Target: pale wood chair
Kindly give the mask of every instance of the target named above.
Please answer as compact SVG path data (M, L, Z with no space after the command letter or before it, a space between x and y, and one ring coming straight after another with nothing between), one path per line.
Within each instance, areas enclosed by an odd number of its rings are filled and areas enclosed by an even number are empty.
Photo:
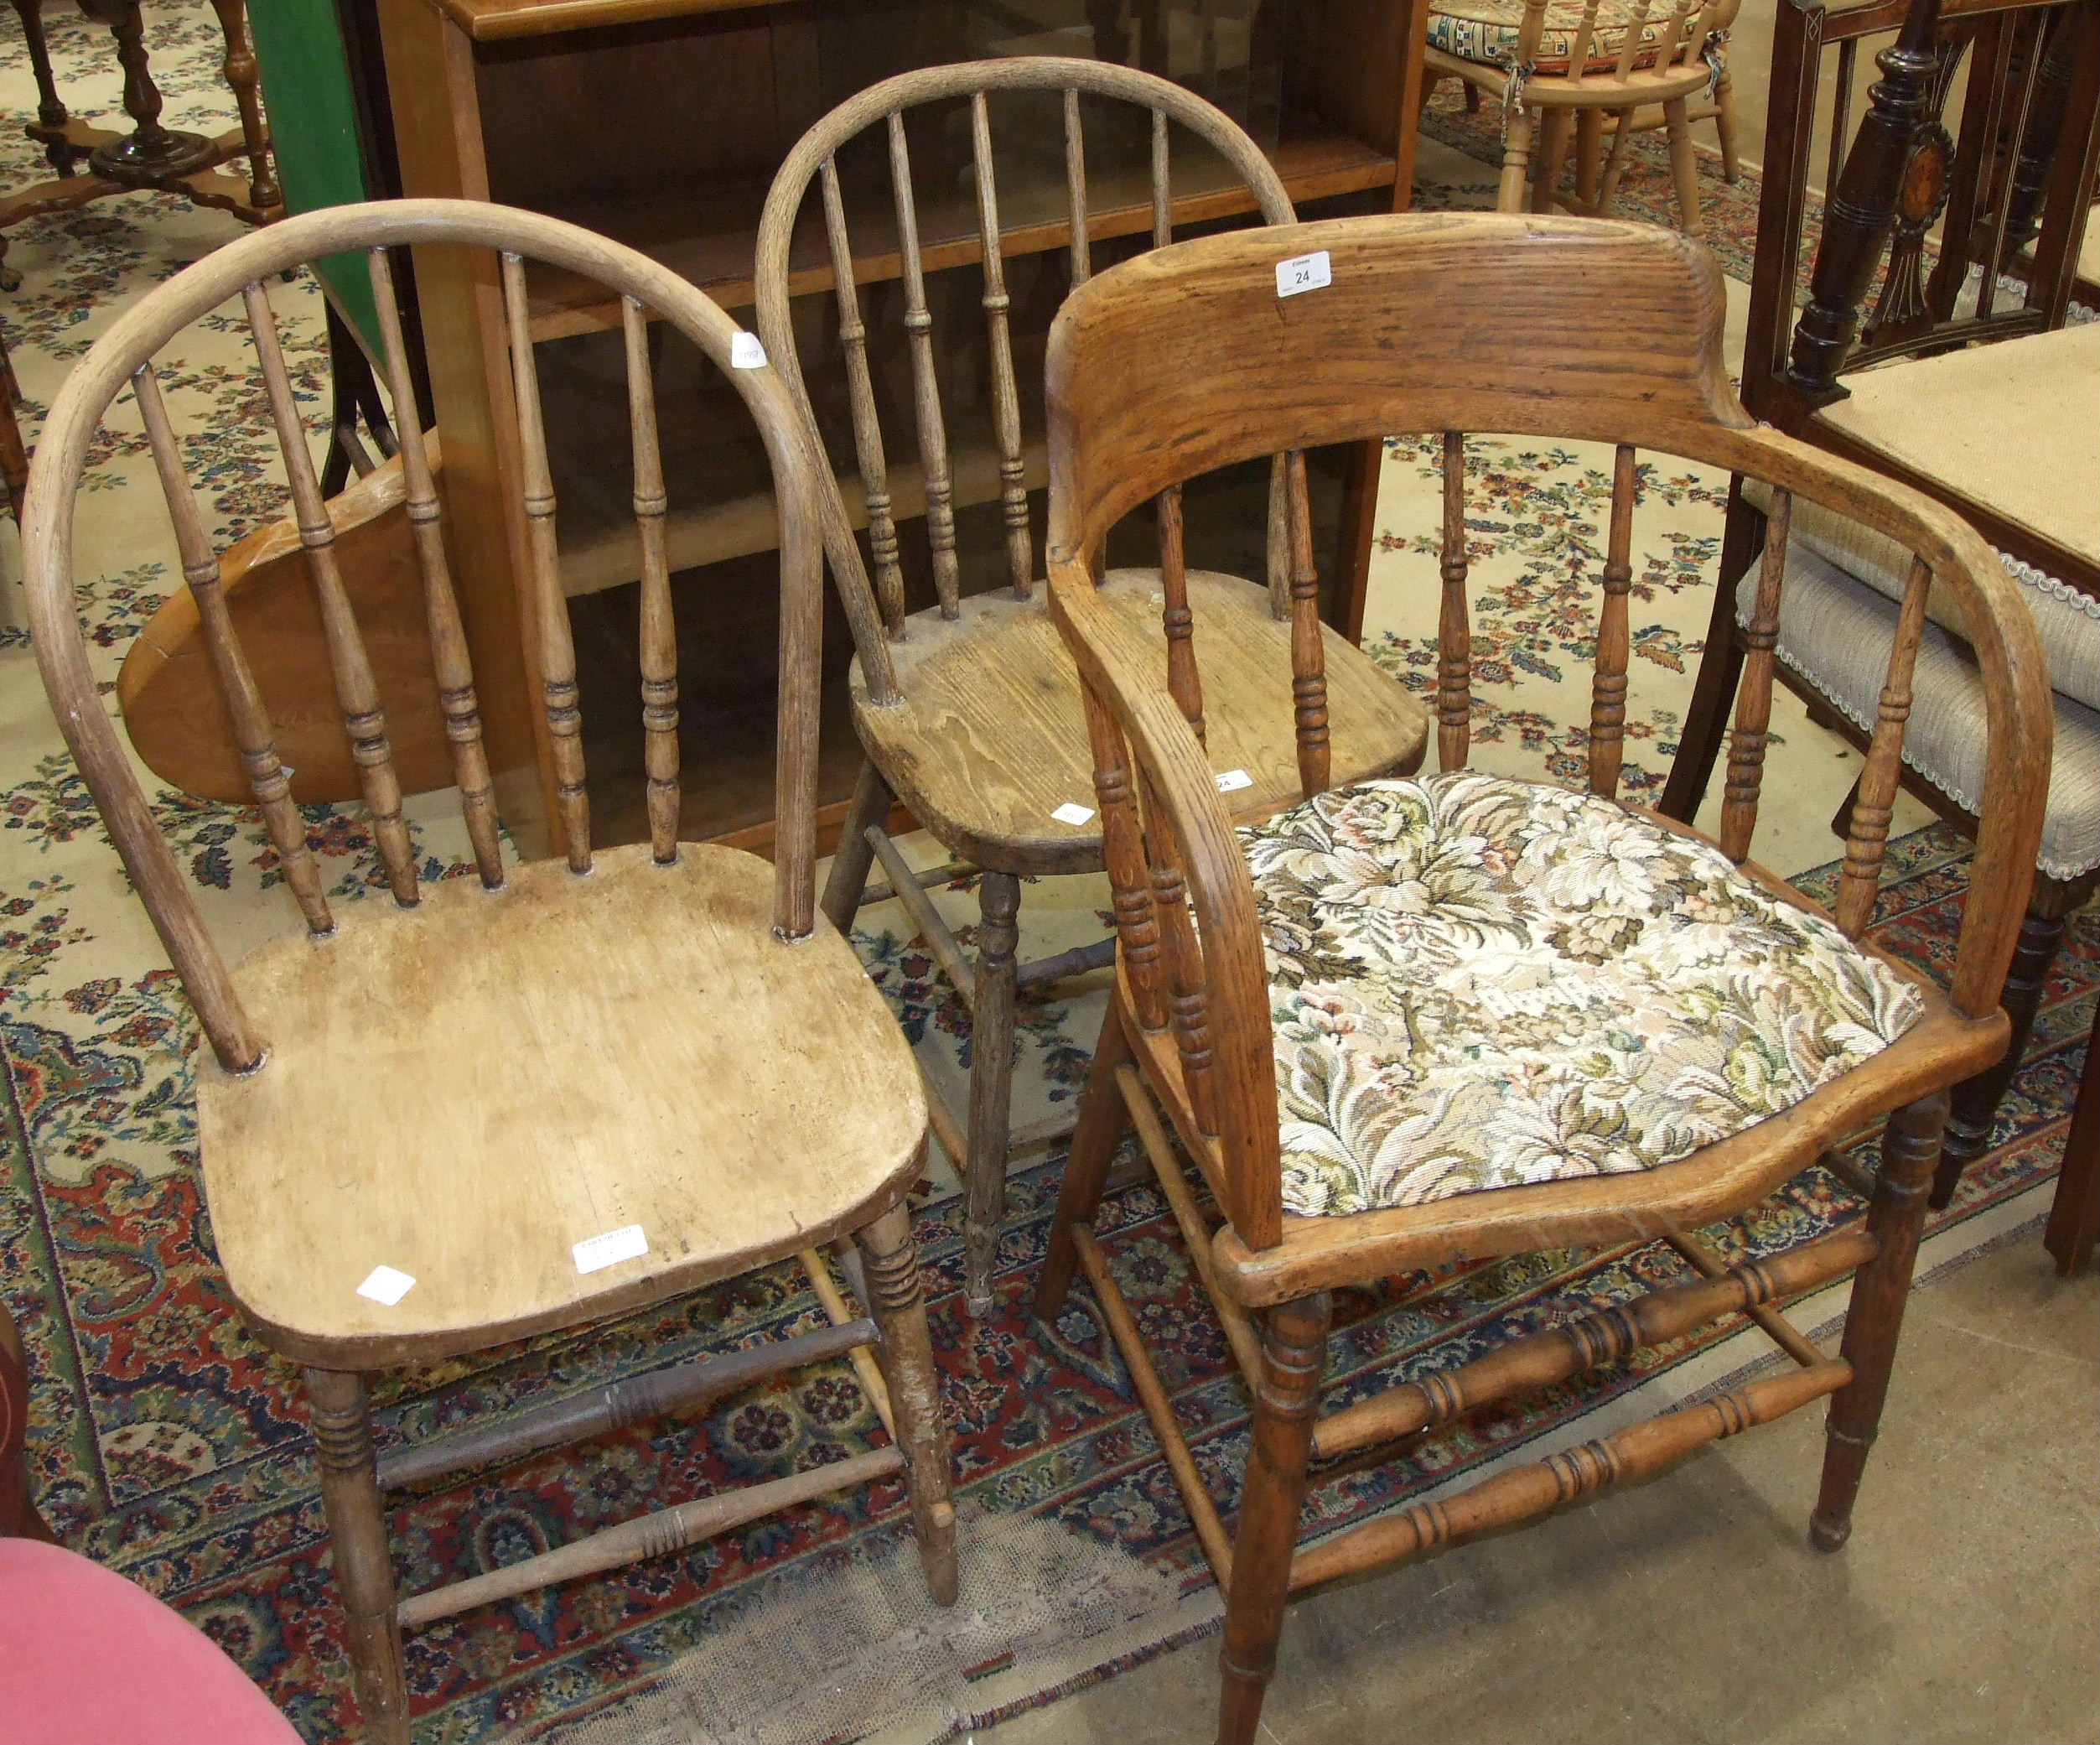
M1916 492L1755 424L1732 395L1722 354L1723 280L1703 248L1653 226L1554 216L1422 215L1347 220L1195 241L1083 287L1058 318L1050 350L1050 608L1081 670L1120 932L1117 988L1095 1059L1036 1300L1045 1321L1060 1314L1076 1265L1088 1276L1226 1598L1220 1741L1252 1741L1289 1595L1543 1513L1819 1398L1830 1400L1828 1446L1810 1536L1824 1550L1842 1545L1887 1386L1950 1088L1999 1055L2009 1028L1995 1002L2034 864L2051 718L2033 630L2001 565L1960 518ZM1305 736L1301 795L1234 814L1212 781L1216 756L1165 678L1159 648L1102 595L1092 574L1107 530L1152 494L1282 443L1340 442L1371 433L1442 432L1445 474L1436 777L1340 786L1316 735ZM1615 444L1584 792L1469 773L1465 431ZM1631 535L1642 450L1767 480L1776 505L1739 695L1726 808L1716 842L1617 800L1627 683ZM1914 564L1833 917L1750 860L1769 723L1789 503L1835 505L1911 550ZM1309 1461L1348 1458L1734 1314L1755 1319L1800 1366L1297 1549ZM1687 1281L1320 1415L1331 1291L1419 1268L1662 1237L1687 1263ZM1868 943L1928 589L1961 599L1985 683L1990 776L1969 902L1947 991ZM1254 1418L1235 1533L1227 1534L1090 1223L1119 1133L1133 1124L1247 1376ZM1838 1161L1872 1197L1864 1225L1759 1260L1729 1259L1694 1232L1743 1211L1883 1114L1889 1121L1873 1176ZM1856 1270L1841 1353L1826 1354L1772 1306ZM1278 305L1276 259L1328 250L1331 288ZM1225 1220L1214 1232L1173 1145L1177 1139ZM1317 674L1278 665L1278 692Z
M915 70L876 84L831 112L798 142L775 177L760 224L755 278L760 336L827 447L853 458L828 540L832 572L856 640L850 698L865 757L823 896L824 911L845 932L860 905L894 891L972 1015L970 1106L959 1118L927 1087L936 1133L966 1179L967 1303L973 1316L990 1313L1009 1154L1065 1137L1071 1118L1009 1130L1016 995L1109 963L1112 942L1020 963L1017 918L1023 879L1101 870L1101 827L1086 806L1076 680L1037 592L1029 492L1043 480L1040 444L1030 436L1034 388L1014 356L1001 226L1062 226L1072 286L1090 278L1092 236L1145 235L1156 247L1171 241L1170 135L1178 127L1221 158L1231 180L1216 184L1220 213L1254 204L1271 224L1294 217L1279 177L1257 146L1219 109L1165 79L1102 61L1029 56ZM1262 797L1285 792L1295 781L1291 700L1268 696L1258 678L1295 637L1320 643L1330 676L1333 756L1354 776L1414 766L1427 736L1421 710L1366 656L1293 604L1317 602L1302 454L1272 460L1265 586L1185 564L1178 492L1156 506L1170 549L1161 568L1112 570L1107 594L1138 621L1163 615L1178 673L1192 674L1191 610L1205 623L1207 716L1221 754ZM982 260L985 352L942 368L924 273L920 187L931 190L930 222L956 231L957 200L967 211L967 236L942 244L940 261ZM1054 181L1034 177L1003 206L994 166L991 96L1029 91L1062 96L1062 140L1029 139L1040 155L1063 148ZM1149 127L1138 170L1113 166L1092 184L1114 218L1091 217L1082 96L1137 106ZM957 498L972 474L1000 506L1003 588L965 595L957 546ZM921 106L967 98L969 144L953 165L967 193L914 170L907 117ZM892 241L901 259L900 335L874 331L848 269L872 231ZM886 211L862 212L858 240L849 238L844 154L877 127L887 135ZM796 293L829 288L836 299L837 383L811 380L800 353L822 335L793 319ZM974 963L936 911L924 888L977 870L981 919ZM885 829L896 800L956 858L930 872L913 872ZM936 604L908 612L899 522L922 518ZM965 394L988 424L987 449L951 454L950 428ZM914 464L895 465L884 422L906 423ZM812 186L821 190L821 236L798 229ZM865 525L874 580L846 522ZM867 885L878 860L888 882Z
M2037 627L2053 690L2056 747L2036 879L2004 995L2014 1037L2004 1057L1955 1094L1932 1203L1942 1207L1990 1141L1996 1110L2019 1067L2068 917L2100 888L2100 527L2091 506L2100 496L2100 324L2065 325L2100 161L2100 5L2061 0L1942 16L1938 0L1831 13L1791 0L1779 11L1766 184L1753 274L1742 394L1752 413L1792 434L1926 491L1978 527L2002 553ZM1905 555L1841 515L1802 512L1793 522L1794 586L1779 631L1778 673L1827 726L1864 745L1875 714L1880 663L1904 592ZM1916 719L1906 743L1903 786L1958 829L1974 834L1983 780L1981 693L1955 602L1933 597L1921 665L1938 670L1941 707ZM1857 126L1836 130L1829 158L1837 195L1825 205L1806 306L1797 312L1794 288L1806 239L1810 128L1827 60L1833 60L1843 118L1859 40L1902 19ZM1703 667L1662 810L1682 820L1694 816L1720 750L1737 649ZM1762 549L1768 496L1753 484L1733 492L1708 647L1729 649L1750 606L1741 584ZM1939 117L1966 65L1962 138L1951 138ZM2084 1265L2092 1244L2069 1245L2049 1244L2066 1272ZM2082 1196L2071 1157L2060 1192ZM2023 249L2031 262L2022 283L2009 273ZM1935 258L1926 243L1936 220L1944 236Z
M1502 211L1552 210L1557 201L1595 216L1612 212L1627 146L1635 132L1659 124L1666 128L1682 229L1691 236L1703 235L1692 120L1715 117L1728 179L1737 176L1732 90L1715 44L1733 21L1740 0L1442 0L1431 9L1423 84L1448 75L1497 99L1505 107L1504 155L1496 207ZM1572 200L1557 192L1572 139L1576 152L1577 187ZM1607 116L1615 120L1608 154L1602 148L1602 127Z
M220 248L138 303L75 367L48 421L24 521L26 583L36 653L65 737L195 1009L208 1044L197 1068L200 1160L217 1247L232 1291L258 1337L304 1368L356 1694L371 1739L408 1739L402 1629L683 1545L839 1491L905 1473L928 1581L944 1604L957 1581L947 1457L905 1197L923 1160L926 1117L910 1052L846 941L814 913L816 695L800 683L819 630L822 583L814 477L796 410L773 371L731 366L735 324L668 269L573 226L485 203L415 200L302 215ZM401 421L402 456L457 787L478 876L422 881L385 723L263 285L291 267L344 252L369 252L396 406L412 404L386 251L409 245L471 249L510 325L545 726L559 773L568 860L506 866L438 505L415 418ZM105 411L127 385L136 395L252 790L305 924L227 963L209 935L97 693L75 613L75 488ZM734 382L766 444L780 504L782 683L777 861L677 839L677 702L650 319L674 326ZM163 404L153 361L158 349L234 296L244 302L290 481L341 710L391 897L332 905L323 890ZM679 1504L443 1588L397 1597L387 1547L383 1492L703 1403L785 1369L853 1353L891 1443L804 1472ZM622 298L644 625L640 709L649 745L650 842L594 852L574 672L525 291L526 257L589 277ZM799 1254L833 1324L764 1347L683 1364L376 1459L365 1375L599 1321ZM863 1313L848 1306L819 1251L849 1236L865 1255Z

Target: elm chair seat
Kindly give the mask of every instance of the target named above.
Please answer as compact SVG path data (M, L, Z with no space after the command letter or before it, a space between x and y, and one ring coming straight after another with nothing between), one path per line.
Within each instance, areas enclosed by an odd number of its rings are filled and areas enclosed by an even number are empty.
M1486 1190L1657 1170L1785 1111L1883 1050L1924 1015L1926 998L1914 979L1739 870L1716 848L1602 797L1526 782L1456 773L1332 789L1240 834L1254 880L1268 972L1286 1212L1304 1218L1410 1206Z
M298 1745L299 1735L232 1660L202 1632L140 1587L78 1554L36 1540L0 1538L0 1736L10 1745Z

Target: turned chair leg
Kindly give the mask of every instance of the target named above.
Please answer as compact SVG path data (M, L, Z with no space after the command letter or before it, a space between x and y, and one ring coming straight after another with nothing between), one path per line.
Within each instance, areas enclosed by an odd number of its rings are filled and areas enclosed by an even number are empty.
M1729 185L1739 182L1740 169L1731 73L1724 61L1714 90L1714 121L1722 158L1724 179Z
M823 912L842 935L850 939L862 893L865 887L874 858L874 849L866 834L869 828L885 823L894 796L871 761L863 760L820 903Z
M1593 210L1597 201L1603 157L1603 112L1594 107L1579 110L1575 117L1576 199L1579 207L1585 212Z
M2096 1010L2060 1171L2058 1183L2045 1233L2045 1244L2063 1276L2074 1276L2091 1264L2097 1241L2100 1243L2100 1010Z
M869 1311L882 1333L880 1359L899 1438L909 1462L908 1478L918 1548L932 1597L942 1607L954 1603L958 1589L956 1519L948 1445L908 1207L900 1203L856 1233L865 1259Z
M409 1728L402 1643L396 1616L396 1592L382 1501L377 1483L366 1387L358 1374L308 1368L305 1373L317 1448L321 1492L329 1529L336 1585L347 1617L346 1634L353 1687L371 1745L408 1745Z
M1634 131L1635 111L1630 110L1614 112L1615 125L1606 159L1598 186L1594 216L1609 216L1615 208L1617 190L1622 175L1626 157Z
M1944 1147L1931 1193L1931 1207L1941 1209L1950 1202L1965 1169L1988 1149L1998 1107L2019 1071L2045 993L2048 975L2061 943L2071 902L2065 885L2038 875L2028 910L2024 917L1999 1000L2011 1026L2004 1054L1993 1066L1954 1088Z
M1569 111L1558 108L1544 112L1532 190L1532 208L1535 212L1549 213L1555 210L1574 119Z
M1073 1230L1090 1223L1101 1198L1118 1143L1130 1120L1116 1077L1117 1070L1131 1059L1131 1051L1114 999L1112 995L1090 1068L1051 1224L1048 1249L1040 1273L1034 1308L1038 1320L1053 1319L1063 1306L1078 1259Z
M1507 117L1502 169L1497 199L1497 210L1505 212L1522 212L1526 208L1533 122L1531 113L1519 106Z
M1702 239L1704 229L1699 195L1696 152L1692 140L1686 98L1676 98L1663 104L1675 190L1681 216L1681 230L1687 237Z
M1891 1114L1883 1143L1881 1165L1866 1224L1880 1244L1880 1253L1854 1277L1840 1353L1853 1369L1853 1379L1831 1397L1820 1495L1811 1520L1811 1540L1820 1550L1836 1551L1849 1537L1854 1502L1883 1407L1912 1278L1926 1210L1926 1197L1939 1151L1947 1099L1942 1092L1905 1106Z
M1019 880L1014 875L986 871L979 880L980 922L972 1023L965 1218L966 1305L972 1317L987 1317L993 1308L993 1275L1005 1205L1005 1178L1009 1148L1017 976Z
M1233 1554L1221 1660L1222 1686L1217 1745L1252 1745L1280 1635L1322 1379L1332 1301L1323 1292L1270 1309L1263 1324L1261 1375Z

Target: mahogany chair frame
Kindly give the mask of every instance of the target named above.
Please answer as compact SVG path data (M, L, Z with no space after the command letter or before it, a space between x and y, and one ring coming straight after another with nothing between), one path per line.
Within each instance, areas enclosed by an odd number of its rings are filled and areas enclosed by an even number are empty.
M1470 60L1432 46L1424 51L1424 93L1435 79L1449 75L1505 106L1504 149L1497 210L1551 211L1558 203L1587 216L1606 216L1613 211L1626 150L1634 133L1657 125L1646 115L1657 112L1667 133L1674 187L1684 234L1703 236L1690 104L1701 99L1699 115L1716 117L1728 180L1736 174L1732 91L1724 96L1724 66L1709 61L1708 49L1732 24L1740 0L1641 0L1637 18L1629 23L1615 65L1607 71L1589 70L1601 0L1585 0L1564 73L1535 70L1551 0L1527 0L1517 49L1509 64ZM1571 139L1575 146L1578 186L1571 200L1558 192ZM1602 122L1608 115L1615 122L1607 155L1602 146ZM1662 32L1651 49L1642 45L1651 27Z
M2100 178L2100 3L2087 0L1894 0L1839 12L1806 0L1781 0L1776 33L1771 105L1742 386L1745 406L1781 430L1942 498L2004 552L2097 598L2100 574L2088 559L1994 512L1989 504L1897 466L1817 419L1818 410L1847 397L1846 374L1910 357L2060 328L2074 289L2081 235ZM2067 879L2038 870L2003 997L2013 1036L2003 1057L1954 1094L1931 1204L1949 1203L1963 1170L1988 1148L1996 1110L2019 1067L2068 917L2100 888L2100 869ZM1727 659L1704 662L1661 811L1683 822L1697 814L1727 732L1727 699L1740 663L1737 590L1765 549L1765 518L1734 489L1707 647L1729 649ZM1793 293L1805 239L1812 129L1825 53L1833 56L1836 113L1827 166L1828 200L1805 307L1797 314ZM1881 73L1849 143L1845 136L1860 40L1900 24L1898 40L1876 57ZM1976 815L1907 765L1901 786L1964 834L1976 834ZM1782 659L1777 673L1822 724L1863 747L1866 738ZM1965 60L1972 72L1958 143L1938 119ZM2003 304L2002 279L2030 242L2035 251L2019 300ZM1957 299L1974 271L1982 273L1973 314L1957 313ZM1927 235L1943 210L1945 241L1927 272Z
M1971 528L1924 496L1755 423L1730 392L1722 357L1723 283L1698 244L1649 226L1551 216L1415 215L1334 221L1185 243L1107 273L1067 302L1051 340L1050 606L1081 673L1119 930L1118 985L1096 1057L1040 1284L1038 1315L1058 1313L1076 1266L1086 1272L1226 1598L1220 1741L1253 1739L1288 1595L1546 1511L1817 1398L1830 1399L1829 1441L1811 1537L1825 1550L1843 1544L1889 1378L1950 1087L1996 1057L2008 1031L1996 1000L2033 868L2051 724L2046 673L2015 586ZM1783 553L1789 493L1834 506L1903 543L1916 557L1834 911L1837 926L1920 989L1926 1015L1878 1055L1780 1114L1662 1168L1461 1194L1417 1205L1315 1218L1284 1213L1268 975L1253 883L1200 740L1143 636L1102 603L1093 577L1107 529L1147 496L1240 457L1383 433L1442 432L1447 478L1437 709L1441 766L1465 765L1470 683L1465 584L1464 432L1497 433L1617 445L1589 738L1590 792L1615 799L1623 738L1636 450L1643 448L1767 480L1781 493L1771 549ZM1753 1318L1802 1366L1297 1549L1308 1462L1366 1451L1731 1314ZM1702 1277L1318 1417L1330 1291L1420 1268L1561 1247L1644 1242L1667 1239ZM1949 993L1868 944L1926 593L1934 576L1958 591L1989 686L1989 804ZM1237 1533L1228 1536L1090 1226L1119 1134L1134 1124L1248 1379L1254 1417ZM1743 1210L1883 1114L1889 1121L1864 1226L1762 1261L1730 1263L1692 1233ZM1758 813L1783 563L1767 559L1740 688L1721 849L1766 888L1805 908L1817 906L1749 860ZM1774 1303L1857 1271L1840 1355L1830 1358L1775 1312ZM1330 250L1331 288L1279 305L1272 276L1278 257ZM1306 797L1330 786L1314 724L1301 738ZM1177 1140L1225 1218L1212 1233L1172 1147ZM1303 696L1317 673L1295 665L1287 681ZM1530 336L1521 360L1501 342L1512 330Z
M795 228L812 188L819 191L850 402L854 458L869 548L865 563L840 506L827 520L827 552L857 647L851 696L864 757L822 900L826 914L845 933L859 907L894 895L972 1015L969 1109L959 1116L931 1082L926 1087L936 1136L965 1180L966 1301L973 1316L990 1313L1009 1156L1068 1137L1070 1115L1013 1131L1010 1109L1017 995L1108 965L1112 939L1024 963L1017 958L1022 880L1102 869L1099 824L1052 822L1053 795L1032 827L988 823L984 798L1040 760L1037 744L1000 734L998 719L1016 695L1071 686L1069 667L1050 635L1030 651L1009 643L1017 626L1040 621L1021 405L1009 335L989 96L1021 90L1062 93L1071 285L1087 283L1099 221L1090 224L1081 96L1114 100L1150 111L1151 246L1171 243L1170 131L1176 125L1216 151L1254 195L1263 223L1291 223L1295 215L1280 177L1255 142L1221 110L1169 80L1113 63L1060 57L1019 57L915 70L878 83L841 105L806 132L776 172L760 226L755 274L758 328L768 353L806 413L811 408L791 320L791 297L827 283L793 266ZM905 113L918 105L967 98L998 466L1009 588L963 601L958 589L951 456L938 385ZM892 468L879 408L836 158L849 142L879 125L887 129L913 385L912 433L938 605L906 614ZM1280 624L1299 590L1314 589L1303 457L1277 455L1271 461L1266 618ZM971 719L920 722L900 707L960 641L998 649L1007 662ZM1179 671L1190 659L1190 574L1180 557L1180 494L1164 493L1157 512L1175 529L1174 559L1132 583L1159 600ZM931 887L976 874L980 917L974 962L925 894ZM953 857L926 872L909 868L888 834L898 801ZM997 767L938 776L928 739L981 734ZM1409 731L1373 750L1376 766L1392 767L1419 756L1419 735ZM1244 642L1260 628L1221 615L1211 633ZM1219 686L1213 713L1231 717L1231 693ZM887 882L868 883L878 863Z
M406 1745L402 1628L680 1547L833 1493L904 1474L929 1581L941 1604L956 1594L955 1509L906 1197L922 1166L926 1124L907 1049L848 946L814 913L816 695L806 685L822 615L821 509L801 416L774 371L731 366L737 327L705 294L637 252L561 221L483 202L423 200L339 207L290 218L210 253L126 313L74 369L49 415L23 519L27 594L36 652L59 723L210 1045L198 1072L202 1169L228 1283L259 1337L304 1368L358 1703L372 1740ZM457 786L477 877L423 882L365 640L349 600L265 285L294 266L353 251L369 257L394 405L414 405L390 249L485 248L500 254L526 484L539 684L560 771L568 861L506 866L426 439L413 415L399 419L400 451ZM231 966L213 942L120 743L84 652L73 584L75 488L106 410L127 386L136 396L252 791L308 932L269 940ZM780 503L782 677L775 864L716 845L678 844L677 693L650 318L674 326L735 384L767 448ZM283 455L340 706L391 897L332 906L295 805L159 387L155 352L232 297L243 300ZM590 1436L716 1399L786 1370L849 1356L891 1443L832 1464L672 1507L445 1587L397 1597L382 1492ZM648 745L649 843L593 853L573 654L555 556L555 511L525 298L526 257L583 274L621 296L642 578L642 714ZM796 1254L808 1270L827 1325L758 1348L682 1363L428 1442L375 1450L366 1375L606 1319ZM221 1158L274 1151L270 1118L318 1078L330 1099L309 1141L305 1196L323 1200L356 1177L363 1208L409 1249L445 1218L448 1184L475 1178L486 1205L531 1202L585 1218L646 1207L658 1221L646 1254L587 1272L551 1218L526 1210L497 1242L450 1266L439 1230L401 1308L350 1289L367 1262L342 1230L298 1253L267 1253L288 1216L287 1185L271 1171L237 1177ZM740 1013L784 988L805 989L803 1030L747 1038L737 1060L754 1083L779 1078L818 1109L801 1130L780 1098L759 1112L709 1090L705 1052L677 1054L705 1017L651 1012L673 948L744 983ZM325 1078L370 1072L354 1057L386 1050L441 1057L431 1100L458 1102L470 1145L411 1145L407 1118ZM579 980L614 990L573 1019L525 1012L534 992L506 952L535 939L596 944ZM427 977L518 995L487 1021L495 1040L479 1054L438 1028L391 950ZM297 996L342 979L354 1014L310 1040ZM504 1126L485 1090L531 1081L567 1088ZM647 1128L592 1140L656 1083L677 1105ZM741 1203L774 1192L768 1220L687 1211L697 1199ZM864 1309L849 1305L822 1251L830 1243ZM463 937L483 961L429 960ZM608 1058L630 1046L642 1057L624 1077ZM621 938L636 940L634 963L612 965ZM611 926L575 929L609 903Z

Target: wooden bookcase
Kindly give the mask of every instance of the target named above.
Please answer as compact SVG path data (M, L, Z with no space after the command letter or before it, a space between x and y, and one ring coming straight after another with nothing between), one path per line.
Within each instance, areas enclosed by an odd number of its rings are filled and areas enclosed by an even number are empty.
M991 54L1105 52L1188 82L1232 113L1270 152L1301 212L1403 208L1411 187L1422 24L1408 0L376 0L403 194L492 199L573 220L645 250L735 310L749 309L756 221L775 168L806 127L848 96L898 70ZM659 360L679 592L687 835L770 844L773 671L772 508L762 460L738 402L694 355ZM525 538L495 263L427 251L416 268L459 585L501 802L529 853L557 848L528 615L520 607ZM631 689L634 574L614 305L563 273L547 270L532 278L532 316L555 444L563 563L578 648L594 794L617 792L640 756L638 690ZM952 332L958 548L984 550L983 586L997 579L996 476L972 450L970 330L980 330L975 210L957 182L954 199L921 197L920 228L936 319ZM1039 385L1028 415L1040 437L1040 347L1064 284L1061 164L1037 175L1025 126L1009 129L1016 161L1000 160L1003 250L1014 284L1017 366ZM1371 538L1375 456L1349 450L1318 458L1314 507L1331 616L1354 633ZM1112 116L1089 131L1090 227L1098 266L1150 226L1142 150L1119 155ZM843 802L857 758L843 694L851 646L836 615L827 637L826 800ZM1175 226L1240 222L1253 202L1192 150L1175 164ZM1257 576L1266 472L1236 496L1229 481L1214 492L1222 532L1205 559ZM855 276L874 309L899 274L885 198L862 200L854 213ZM811 293L796 315L811 387L832 366L827 299ZM832 282L813 212L796 247L797 291L821 294ZM640 818L608 810L595 826L609 841L643 834ZM950 186L922 169L920 188Z

